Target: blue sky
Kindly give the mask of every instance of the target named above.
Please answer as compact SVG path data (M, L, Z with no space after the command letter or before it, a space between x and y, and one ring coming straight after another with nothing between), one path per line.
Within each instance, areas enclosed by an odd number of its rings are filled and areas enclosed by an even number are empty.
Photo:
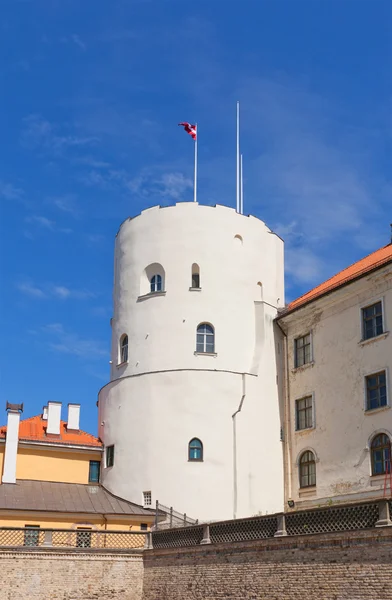
M388 0L120 0L116 1L4 0L2 5L0 71L2 79L0 97L1 154L0 167L1 252L0 256L1 344L0 416L6 401L25 403L25 416L37 414L48 400L82 403L82 426L95 433L97 390L108 381L113 243L120 221L151 205L192 199L192 141L176 124L183 120L199 122L199 203L235 205L235 101L241 101L245 212L255 214L285 238L287 299L292 299L355 260L388 243L391 209L392 3Z

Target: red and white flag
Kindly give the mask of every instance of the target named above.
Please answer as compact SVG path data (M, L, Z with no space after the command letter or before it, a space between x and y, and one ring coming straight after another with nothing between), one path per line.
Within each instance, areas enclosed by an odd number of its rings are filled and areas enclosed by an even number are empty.
M178 124L179 126L183 126L185 131L195 140L196 140L197 136L197 127L195 124L191 124L187 122L183 122Z

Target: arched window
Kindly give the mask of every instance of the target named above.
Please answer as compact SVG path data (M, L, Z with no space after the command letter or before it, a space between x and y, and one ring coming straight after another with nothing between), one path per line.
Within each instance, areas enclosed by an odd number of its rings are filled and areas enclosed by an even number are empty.
M192 276L191 287L194 289L199 289L200 287L200 269L198 264L194 263L192 266Z
M305 451L301 456L299 462L300 488L310 487L316 485L316 466L314 453L310 451Z
M197 337L196 352L201 353L214 353L215 344L214 343L214 329L211 324L203 323L197 327Z
M151 277L150 284L150 291L153 292L157 292L162 291L162 277L160 274L156 274Z
M128 362L128 337L125 333L120 339L120 364L123 363Z
M188 457L189 461L203 461L203 446L202 442L198 439L197 438L193 438L189 443L188 450Z
M391 472L391 442L387 434L382 433L375 436L372 441L371 446L372 475L377 475L389 473Z

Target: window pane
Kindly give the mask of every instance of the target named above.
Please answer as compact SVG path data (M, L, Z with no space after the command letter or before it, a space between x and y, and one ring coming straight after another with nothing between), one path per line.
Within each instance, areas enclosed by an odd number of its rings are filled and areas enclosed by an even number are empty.
M97 483L99 482L100 470L100 461L90 461L89 478L89 482Z

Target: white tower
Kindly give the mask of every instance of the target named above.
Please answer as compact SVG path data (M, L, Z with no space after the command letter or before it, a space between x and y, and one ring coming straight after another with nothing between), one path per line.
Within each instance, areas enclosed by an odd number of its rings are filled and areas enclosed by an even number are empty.
M163 208L156 206L123 223L117 235L115 249L114 308L112 323L111 380L99 393L99 413L100 435L105 445L109 464L103 468L103 484L113 493L139 503L157 501L201 520L223 519L283 510L283 462L280 435L281 421L278 395L277 362L280 349L275 339L273 318L284 302L283 241L256 218L244 216L225 206L208 207L189 202Z

